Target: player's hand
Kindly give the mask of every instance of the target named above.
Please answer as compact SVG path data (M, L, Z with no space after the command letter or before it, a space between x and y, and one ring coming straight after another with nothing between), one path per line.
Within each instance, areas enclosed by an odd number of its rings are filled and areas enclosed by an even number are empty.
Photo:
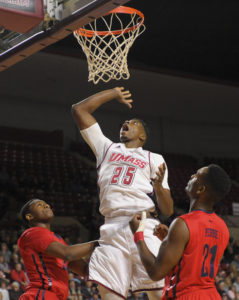
M164 177L166 169L166 165L167 164L163 163L158 167L158 171L156 172L156 176L155 178L151 178L151 179L153 183L154 188L161 187L162 187L162 184Z
M133 234L137 231L144 231L145 227L146 216L146 212L144 212L136 214L130 222L130 227Z
M126 105L127 106L131 109L132 108L132 104L130 104L134 101L130 98L131 96L131 94L129 90L124 91L124 87L117 87L113 89L116 91L117 95L116 97L119 102Z
M153 235L157 236L161 241L167 236L168 232L168 226L167 226L163 224L158 224L160 225L156 225L154 229Z

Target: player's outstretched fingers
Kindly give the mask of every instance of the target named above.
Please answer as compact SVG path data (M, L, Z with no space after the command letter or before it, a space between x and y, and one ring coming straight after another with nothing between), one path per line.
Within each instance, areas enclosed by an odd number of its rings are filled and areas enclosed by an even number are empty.
M166 167L165 163L162 163L158 168L158 172L156 173L160 182L161 181L163 180L166 168Z
M161 185L163 181L165 173L166 167L165 163L163 163L158 167L158 171L156 171L156 176L155 178L151 178L152 181L154 185L158 185L157 184Z
M117 92L117 96L116 97L119 102L124 104L130 108L130 109L132 108L132 104L130 104L134 101L131 99L130 100L131 94L129 90L127 90L125 91L123 87L117 87L113 89Z
M162 163L158 168L161 174L164 174L166 169L166 164L164 163Z
M131 109L132 108L132 104L130 104L134 101L131 99L127 100L126 99L124 103Z

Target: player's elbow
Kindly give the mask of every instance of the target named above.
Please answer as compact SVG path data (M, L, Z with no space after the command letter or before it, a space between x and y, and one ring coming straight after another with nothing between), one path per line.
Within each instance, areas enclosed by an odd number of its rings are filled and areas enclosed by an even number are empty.
M171 217L169 216L173 215L174 211L174 204L172 199L170 195L168 201L166 208L165 206L164 208L164 212L163 214L168 217Z
M171 217L169 216L173 215L174 212L173 205L172 206L170 205L166 206L168 207L164 207L160 209L162 215L166 216L167 217Z
M72 105L72 106L71 110L73 118L78 126L81 128L83 126L85 118L85 113L87 112L81 103L79 103Z
M64 254L64 260L68 262L69 262L73 260L74 260L74 256L72 255L71 250L70 252L68 248Z
M74 260L74 253L71 246L65 246L61 248L61 258L66 261L68 262Z
M78 104L73 104L71 108L71 112L73 116L80 116L83 112L83 108L81 104L82 103L76 103Z
M174 211L173 207L172 207L168 208L168 210L163 214L168 217L169 217L173 215Z
M160 274L160 267L157 263L152 261L148 261L142 260L142 261L143 264L148 275L151 279L151 280L156 281L160 280L161 279ZM142 257L140 258L142 259Z
M156 281L158 281L162 279L164 277L161 277L159 273L155 270L150 270L152 271L148 272L148 274L151 279L151 280Z

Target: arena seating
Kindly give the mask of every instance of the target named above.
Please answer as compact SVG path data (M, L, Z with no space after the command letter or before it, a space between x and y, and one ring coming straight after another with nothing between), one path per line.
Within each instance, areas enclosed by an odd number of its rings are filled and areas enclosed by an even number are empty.
M88 146L74 143L70 150L72 151L67 151L60 147L24 143L2 140L0 143L0 185L17 199L18 204L32 197L41 197L51 204L54 208L58 216L62 216L66 215L74 217L82 221L89 226L92 213L92 208L98 209L97 199L96 174L94 166L90 165L77 156L77 153L92 160L92 156ZM196 158L187 155L163 153L169 170L169 181L176 208L187 211L189 202L184 189L190 177L202 164L202 162L199 164ZM214 163L221 165L228 172L232 179L239 181L238 177L239 161L236 159L219 159L206 157L203 162L203 165ZM218 208L219 214L232 214L232 202L239 202L238 197L239 187L234 183L230 193L226 198L223 207L221 204Z
M40 145L27 144L9 141L0 141L0 184L1 188L5 193L5 197L14 201L15 205L7 205L8 201L4 201L7 208L20 209L21 205L29 199L37 197L43 199L52 205L57 216L71 216L76 218L87 226L91 227L90 221L93 207L97 207L97 193L95 175L95 168L85 163L78 157L60 147ZM9 219L5 218L5 223L8 224ZM3 216L2 224L4 224L4 218Z

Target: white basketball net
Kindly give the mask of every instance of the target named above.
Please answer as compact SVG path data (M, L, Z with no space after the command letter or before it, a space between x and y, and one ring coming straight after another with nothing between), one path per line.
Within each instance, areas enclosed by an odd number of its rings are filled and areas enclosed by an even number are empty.
M122 14L118 13L111 13L111 14L101 17L95 20L94 21L78 30L74 31L74 35L81 46L87 58L89 74L88 81L92 81L96 85L100 80L107 82L113 79L117 80L124 79L128 79L130 76L127 63L127 58L129 50L135 40L145 29L144 24L140 24L141 17L137 14L127 14L127 17L131 19L126 24L123 22ZM83 31L84 32L91 30L92 34L88 35L79 33ZM116 35L115 25L119 26L117 29L118 34ZM102 31L107 32L107 35L101 35Z

